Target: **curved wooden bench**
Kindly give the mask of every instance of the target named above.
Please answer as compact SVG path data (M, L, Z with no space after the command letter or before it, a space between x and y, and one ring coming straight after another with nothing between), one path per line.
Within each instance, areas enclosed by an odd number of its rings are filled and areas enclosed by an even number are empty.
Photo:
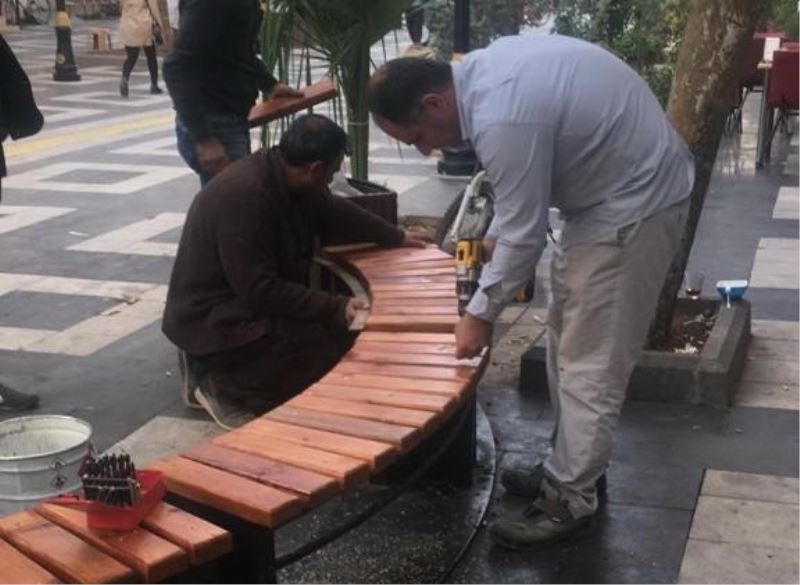
M235 555L239 554L241 572L230 578L242 581L271 581L275 579L273 530L383 471L452 422L456 413L472 412L473 418L461 459L470 467L474 459L474 388L488 356L470 360L456 360L453 329L458 320L453 258L435 248L367 249L360 247L339 247L330 258L360 280L368 292L372 307L352 348L330 372L299 395L252 422L198 446L178 456L156 462L151 466L164 471L172 501L233 531Z

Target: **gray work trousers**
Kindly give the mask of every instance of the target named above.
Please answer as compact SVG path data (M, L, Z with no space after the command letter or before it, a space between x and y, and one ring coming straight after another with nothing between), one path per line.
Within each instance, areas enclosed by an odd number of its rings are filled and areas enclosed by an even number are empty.
M557 492L566 502L573 516L578 518L593 514L597 508L596 481L605 471L610 458L614 432L624 400L629 379L642 349L661 289L670 265L678 250L688 213L688 199L595 241L575 244L554 252L551 266L552 298L548 314L547 363L548 382L556 424L552 451L544 462L547 493Z

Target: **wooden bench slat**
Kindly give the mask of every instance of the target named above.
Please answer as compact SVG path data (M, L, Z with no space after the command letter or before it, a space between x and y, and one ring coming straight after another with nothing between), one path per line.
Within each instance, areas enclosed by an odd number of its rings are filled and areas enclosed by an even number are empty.
M212 439L213 443L300 467L335 478L343 488L366 481L369 476L369 466L365 461L327 451L319 450L273 438L266 442L262 436L249 432L245 429L239 429Z
M441 343L442 344L422 343L399 343L376 341L363 341L358 338L352 349L368 351L388 352L412 354L454 356L456 348L455 344Z
M231 552L233 547L232 535L226 530L165 502L160 502L143 521L142 526L148 530L177 545L187 553L191 565L201 565L211 561Z
M135 571L99 549L39 515L30 511L26 511L0 518L0 532L6 540L62 581L68 583L128 583L135 582L137 577Z
M369 287L370 291L375 293L392 292L396 292L400 291L404 292L415 291L421 292L428 291L443 291L448 293L455 298L455 287L454 282L438 282L420 283L412 284L408 283L386 282L370 282Z
M302 89L303 97L280 97L267 100L252 107L248 115L248 123L250 127L257 126L334 98L338 95L336 88L328 76L319 81Z
M456 267L455 259L447 256L439 259L402 259L381 261L377 260L368 262L364 261L358 262L354 264L360 272L365 274L375 272L386 271L418 269L435 268L448 268L454 271Z
M59 583L58 579L51 573L11 545L0 539L0 583L40 584L51 583Z
M451 262L449 266L420 267L410 264L406 265L407 268L400 269L383 265L379 267L363 269L362 273L366 276L368 280L386 278L417 277L440 276L440 275L455 276L455 265Z
M452 295L445 298L435 298L417 297L410 295L404 298L385 298L373 295L370 301L370 305L373 310L379 307L383 308L413 306L414 307L420 307L455 308L457 311L458 305L457 299Z
M86 512L77 508L45 503L36 508L37 513L126 565L132 567L138 574L140 579L147 583L161 582L189 568L189 560L185 552L174 544L140 527L129 531L108 531L90 530L87 526Z
M436 412L448 416L456 407L459 401L453 396L449 396L378 389L353 387L323 383L317 383L304 391L304 394L375 404Z
M436 299L438 301L446 300L457 303L457 298L454 290L445 287L441 288L435 288L427 290L423 289L417 290L410 289L390 290L372 289L372 302L394 302L406 300Z
M389 376L397 376L409 378L428 379L436 379L452 381L469 381L475 372L475 368L463 366L451 367L443 367L388 364L380 364L367 362L341 361L331 370L341 373L364 374L377 374Z
M452 333L426 333L404 332L390 332L369 331L360 333L356 343L373 341L382 342L424 344L449 344L455 346L455 335Z
M340 492L339 484L329 476L241 451L236 450L209 442L207 442L183 453L181 456L216 468L285 490L295 492L304 500L306 507L315 507L330 499Z
M159 469L165 473L168 490L196 502L221 510L259 525L273 528L283 524L303 512L303 502L297 495L284 491L180 457L174 457L170 459L154 461L149 467Z
M378 374L350 374L342 372L330 371L320 382L325 383L329 382L339 385L346 385L371 388L378 388L455 396L459 397L463 395L469 385L467 381L421 380L410 377L397 377Z
M456 279L454 274L423 276L397 276L387 273L369 278L370 289L382 285L394 285L411 284L415 285L426 284L438 284L452 287L455 291Z
M384 468L395 460L397 455L397 449L389 443L334 433L306 427L285 424L263 418L259 418L245 426L248 432L254 432L262 436L266 439L273 438L306 446L316 449L337 453L366 461L369 465L373 472Z
M436 315L418 316L412 319L407 316L371 314L368 318L364 329L370 331L393 331L402 332L406 331L440 333L445 333L452 332L459 320L459 315Z
M422 437L420 430L413 427L384 423L344 416L322 413L283 405L267 413L262 418L299 426L303 426L350 436L365 438L392 444L404 453L419 443Z
M417 427L427 434L433 429L441 418L440 413L364 403L307 395L304 392L286 403L289 406L326 413L348 416L381 422Z
M341 256L349 262L357 264L371 260L375 260L379 262L383 262L391 260L395 261L401 258L405 258L417 260L446 258L450 256L433 246L425 248L379 248L367 250L361 250L344 254Z
M415 317L419 315L427 315L458 316L458 308L455 303L437 304L427 304L421 303L417 305L412 303L396 304L371 303L371 315L397 315L407 317Z
M369 362L385 364L399 364L475 368L479 367L482 358L458 359L453 355L409 353L397 353L386 351L362 349L356 346L345 354L343 360L350 360L358 362Z

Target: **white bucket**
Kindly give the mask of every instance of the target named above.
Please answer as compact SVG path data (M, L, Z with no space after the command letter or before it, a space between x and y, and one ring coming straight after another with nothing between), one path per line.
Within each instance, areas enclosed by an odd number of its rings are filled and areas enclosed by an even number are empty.
M10 419L0 423L0 516L35 506L40 501L60 494L77 490L80 486L79 470L86 455L90 452L92 429L88 423L73 417L56 415L37 415Z

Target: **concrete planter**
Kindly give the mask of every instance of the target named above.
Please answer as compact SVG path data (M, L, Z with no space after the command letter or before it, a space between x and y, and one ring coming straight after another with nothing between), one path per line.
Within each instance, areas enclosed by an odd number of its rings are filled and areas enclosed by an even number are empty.
M719 307L717 320L701 353L696 355L680 354L647 350L643 352L631 378L627 393L629 400L655 401L706 405L721 408L729 408L743 369L751 331L750 304L745 300L732 303L731 308L721 307L719 300L703 299L699 302L702 309ZM529 349L521 358L520 391L548 391L545 367L545 347L538 345ZM692 303L696 305L697 301L679 299L679 304Z

